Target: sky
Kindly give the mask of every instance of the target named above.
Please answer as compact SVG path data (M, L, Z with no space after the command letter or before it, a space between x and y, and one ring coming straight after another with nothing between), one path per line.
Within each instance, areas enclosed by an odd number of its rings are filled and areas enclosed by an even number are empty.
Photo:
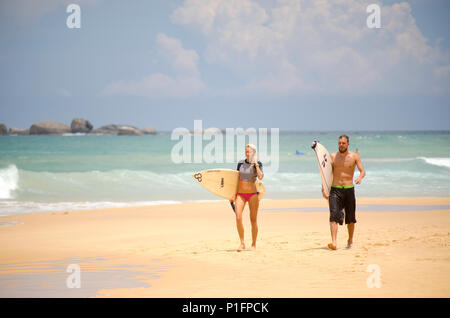
M203 120L203 127L236 128L278 128L282 130L316 131L450 130L450 2L442 0L383 1L341 0L178 0L163 1L73 0L1 0L0 8L0 122L12 127L25 129L38 122L53 120L70 125L72 118L86 118L96 128L110 124L127 124L142 128L153 127L161 131L170 131L177 127L193 128L194 120ZM366 21L372 13L366 11L370 3L380 6L380 28L369 28ZM68 5L73 3L80 6L80 28L68 28L67 19L74 12L67 12Z

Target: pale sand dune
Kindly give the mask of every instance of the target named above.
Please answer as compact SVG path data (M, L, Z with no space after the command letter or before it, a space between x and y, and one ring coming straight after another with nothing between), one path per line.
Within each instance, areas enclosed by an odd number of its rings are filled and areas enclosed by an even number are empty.
M20 222L24 224L0 226L0 281L13 275L49 270L49 263L80 263L83 275L110 268L149 267L136 275L150 286L133 288L119 288L97 283L97 295L109 297L450 297L450 209L409 212L357 212L354 246L351 250L345 249L347 237L346 226L339 227L337 252L325 248L330 241L328 212L298 212L289 209L304 207L327 207L324 199L303 200L263 200L260 205L259 222L259 234L257 250L237 253L238 239L233 212L227 202L204 202L169 205L20 215L0 218L0 222ZM356 204L430 206L435 205L450 206L450 198L358 198ZM377 264L380 268L381 288L368 288L366 281L371 274L365 271L370 264ZM251 243L249 214L246 207L244 221L247 248ZM154 277L155 267L160 265L159 278ZM8 285L11 291L16 291L14 285Z

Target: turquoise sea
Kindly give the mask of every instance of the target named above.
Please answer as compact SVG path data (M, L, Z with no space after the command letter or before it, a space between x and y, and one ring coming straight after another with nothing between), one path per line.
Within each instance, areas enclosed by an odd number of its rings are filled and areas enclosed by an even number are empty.
M209 162L205 159L198 163L185 162L175 163L171 154L179 140L171 140L171 131L155 135L137 136L92 135L75 134L36 136L0 136L0 216L34 212L160 204L174 204L188 201L221 200L199 186L192 177L192 173L205 169L220 168L235 169L237 161L244 158L244 148L226 149L223 139L223 151L233 151L234 162ZM351 151L359 150L367 175L361 185L356 186L357 197L448 197L450 193L450 132L348 132ZM321 183L315 155L311 147L313 140L318 139L331 152L337 151L338 132L280 132L278 142L278 169L269 168L275 157L260 157L266 171L264 181L267 191L266 199L307 198L321 198ZM276 147L270 144L272 136L269 129L267 154L273 154ZM203 140L202 151L208 150L214 137L210 140Z

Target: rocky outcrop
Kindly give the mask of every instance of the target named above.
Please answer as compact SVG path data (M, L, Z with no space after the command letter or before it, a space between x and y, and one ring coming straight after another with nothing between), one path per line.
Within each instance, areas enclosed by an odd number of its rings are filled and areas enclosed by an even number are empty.
M147 128L141 130L143 133L149 135L147 134L154 135L152 134L157 134L157 132L155 128L151 127L147 127Z
M87 120L80 118L76 118L72 120L71 125L71 132L74 133L88 133L93 129L93 125Z
M139 129L135 127L129 126L122 126L119 128L118 135L144 135L144 133Z
M30 135L51 134L59 134L70 133L71 131L70 127L62 123L57 122L53 121L46 121L40 123L34 124L30 127L29 132Z
M227 130L213 127L210 128L208 128L200 130L199 129L195 130L189 130L189 133L192 134L204 134L208 135L219 134L225 134Z
M107 125L96 129L91 130L90 133L97 134L112 134L117 135L118 133L118 129L119 125Z
M119 125L111 124L113 125L109 125L103 126L97 129L92 130L90 133L101 134L105 134L124 135L143 135L144 133L139 129L133 126L125 125Z
M1 123L0 124L0 135L7 135L7 128L5 124Z
M26 130L15 128L10 128L8 132L9 135L29 135L29 131L27 128Z
M103 126L93 130L93 125L87 120L80 118L74 118L71 123L71 127L59 122L51 121L46 121L34 124L28 129L9 128L9 132L5 124L0 123L0 135L36 135L55 134L78 133L102 134L125 135L152 135L157 133L154 127L148 127L142 130L136 127L129 125L117 125L115 124Z

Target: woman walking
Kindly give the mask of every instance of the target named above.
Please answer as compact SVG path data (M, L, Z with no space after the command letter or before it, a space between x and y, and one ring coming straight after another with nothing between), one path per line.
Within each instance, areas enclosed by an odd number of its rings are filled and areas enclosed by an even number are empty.
M245 249L244 236L244 229L242 221L242 214L246 203L248 202L250 213L250 218L252 230L252 250L256 249L256 243L258 231L257 218L259 203L258 194L255 183L256 179L262 180L264 175L263 170L262 163L257 160L257 150L255 145L251 144L247 144L245 148L245 153L246 159L238 162L237 169L239 172L239 186L235 198L235 208L237 228L240 240L240 245L237 250L239 252Z

